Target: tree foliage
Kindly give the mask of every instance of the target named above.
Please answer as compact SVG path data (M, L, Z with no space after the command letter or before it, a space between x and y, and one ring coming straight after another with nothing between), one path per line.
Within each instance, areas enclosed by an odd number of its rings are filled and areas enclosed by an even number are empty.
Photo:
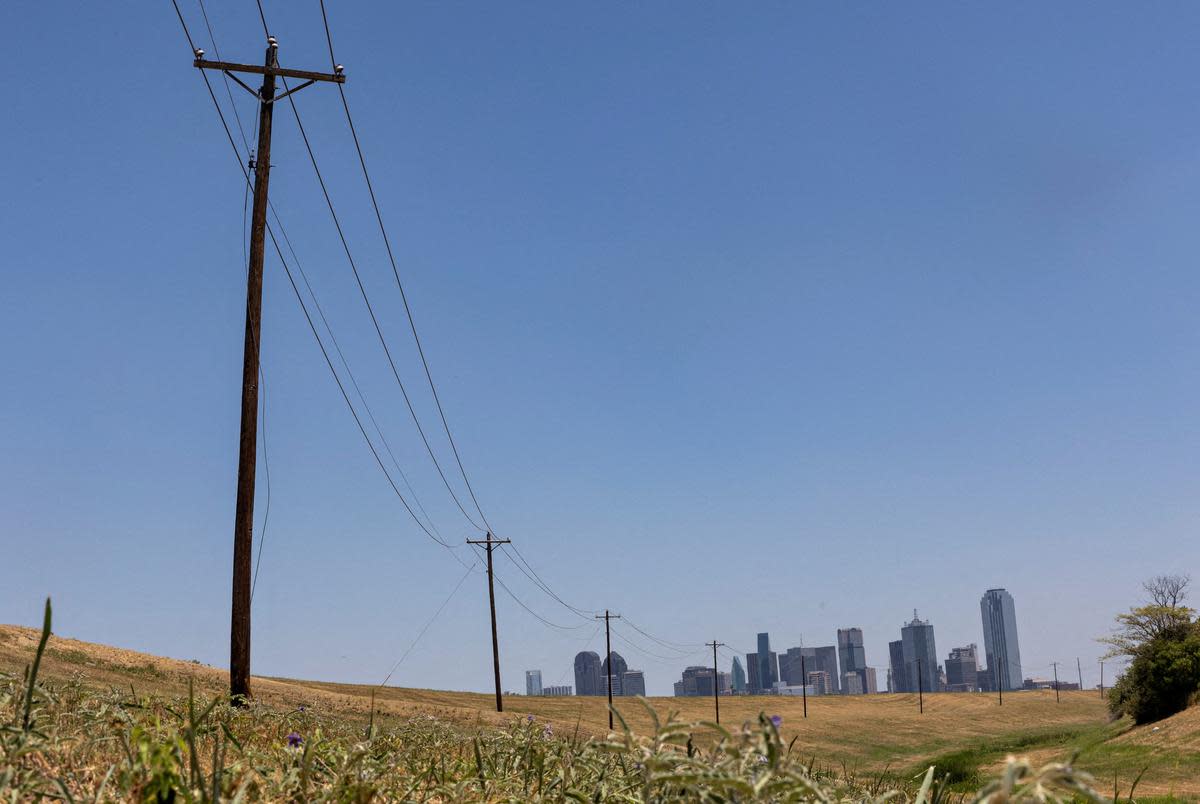
M1109 699L1110 710L1117 716L1128 715L1140 724L1160 719L1185 709L1200 691L1200 626L1197 622L1195 609L1185 606L1190 578L1186 575L1163 575L1143 583L1150 601L1117 616L1117 629L1102 641L1109 646L1108 657L1127 656L1132 658L1129 668L1112 688Z

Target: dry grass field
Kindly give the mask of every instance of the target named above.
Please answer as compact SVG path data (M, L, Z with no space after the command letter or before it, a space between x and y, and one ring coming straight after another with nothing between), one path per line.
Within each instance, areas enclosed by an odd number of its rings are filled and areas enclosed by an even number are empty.
M1156 729L1109 722L1105 705L1095 692L1067 692L1058 704L1052 691L1007 694L1001 707L994 696L977 694L926 694L922 715L915 695L835 696L809 698L807 719L800 699L779 697L726 697L721 700L721 723L738 726L764 712L781 717L784 742L795 740L794 750L825 764L857 772L913 773L934 761L946 762L959 758L985 768L997 767L1010 752L1049 760L1069 757L1075 750L1083 750L1078 764L1112 787L1127 790L1136 774L1147 768L1138 792L1200 798L1200 710L1191 710L1162 723ZM501 723L532 713L539 722L550 722L557 733L606 734L607 710L604 698L547 698L505 697L505 715L496 715L491 695L389 687L384 688L273 678L255 678L253 691L259 700L284 707L303 706L353 719L367 718L373 697L378 718L426 713L457 722ZM189 662L162 658L101 645L53 637L42 667L43 678L82 678L88 686L134 688L140 693L185 693L190 679L203 694L220 694L227 680L221 670ZM0 625L0 670L18 673L34 654L38 633L32 629ZM661 717L674 710L684 721L710 721L714 715L712 699L651 698L647 702ZM651 717L640 701L618 699L616 708L634 731L651 731ZM697 743L711 739L712 731L699 725L694 733Z

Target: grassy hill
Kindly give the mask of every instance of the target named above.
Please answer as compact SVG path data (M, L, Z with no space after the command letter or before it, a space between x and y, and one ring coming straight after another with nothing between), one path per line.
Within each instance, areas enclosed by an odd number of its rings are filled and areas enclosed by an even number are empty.
M806 719L799 698L727 697L721 701L722 724L734 727L757 720L760 712L781 717L780 738L797 753L843 775L862 776L886 773L909 779L930 764L958 768L964 781L998 769L1008 754L1030 755L1040 761L1068 758L1075 750L1083 751L1077 764L1102 780L1106 788L1126 791L1138 773L1147 768L1138 788L1139 793L1200 797L1200 710L1191 710L1154 727L1131 728L1125 723L1109 723L1104 703L1095 692L1066 692L1058 704L1052 691L1007 694L1001 707L994 696L970 694L926 694L924 714L918 714L916 695L834 696L809 698ZM607 735L607 705L603 698L546 698L506 697L504 715L495 714L493 696L473 693L353 685L274 678L254 678L255 699L280 711L310 710L349 723L365 723L374 700L376 722L384 725L417 715L431 715L446 722L491 728L528 715L560 734ZM223 670L80 641L55 637L50 641L41 670L42 679L78 679L91 688L128 690L134 696L177 696L186 693L190 681L201 695L220 696L227 682ZM0 625L0 671L19 674L35 652L39 632L26 628ZM680 720L699 723L713 718L712 699L650 698L647 703L662 717L676 711ZM653 733L651 716L637 700L618 699L616 707L635 733ZM712 743L714 731L701 725L691 730L697 745Z

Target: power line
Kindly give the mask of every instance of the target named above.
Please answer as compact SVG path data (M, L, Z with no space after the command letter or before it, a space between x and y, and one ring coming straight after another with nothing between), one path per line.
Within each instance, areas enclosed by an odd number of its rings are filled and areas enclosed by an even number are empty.
M511 545L517 552L520 563L504 548L503 552L508 560L540 589L571 612L584 619L588 619L597 612L580 609L568 603L555 593L528 564L520 554L515 545Z
M481 531L485 530L471 518L449 482L435 454L418 417L406 387L400 376L394 359L358 270L339 217L333 203L293 96L287 95L289 102L305 147L357 285L393 375L400 389L406 405L423 443L442 481L461 512L471 525ZM283 82L286 91L289 87L285 78Z
M462 461L456 442L453 436L422 345L408 299L398 272L398 268L369 173L357 131L350 111L345 93L339 84L339 94L355 146L358 158L376 217L417 350L448 441L450 445L465 485L476 509L487 530L492 531L491 526L479 503ZM336 73L337 67L324 0L319 1L331 63ZM261 0L257 0L261 14Z
M405 473L373 413L326 316L273 202L268 199L268 207L277 224L288 250L310 296L342 366L379 439L417 507L434 533L441 535ZM265 376L261 381L263 396L263 454L267 488L266 499L266 508L252 587L252 593L257 580L270 509L271 493L270 471L266 447L266 399ZM249 147L229 84L229 76L222 72L231 107L237 121L238 128L249 155ZM220 60L220 54L213 27L205 9L204 0L198 0L215 56ZM243 244L245 252L245 234L247 207L250 185L247 181L243 204ZM299 117L292 96L288 94L290 100L299 124ZM285 90L289 89L284 76Z
M395 483L380 457L343 385L300 292L274 232L274 228L268 225L266 230L312 333L339 390L374 458L394 492L419 528L434 541L447 549L462 566L467 566L455 552L451 545L433 534L419 519L408 502ZM242 162L232 132L205 71L201 70L201 74L228 141L233 150L244 179L249 184L250 176ZM186 39L194 54L197 50L178 4L178 0L171 0Z
M415 647L433 623L442 612L462 586L466 579L474 570L478 563L473 563L467 570L443 602L420 630L412 642L392 667L378 686L383 688L395 672Z

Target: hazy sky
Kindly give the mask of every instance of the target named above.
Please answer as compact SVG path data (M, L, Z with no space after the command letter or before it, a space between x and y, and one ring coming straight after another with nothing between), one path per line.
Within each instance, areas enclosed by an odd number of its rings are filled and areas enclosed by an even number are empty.
M573 606L619 611L656 636L691 645L715 638L747 651L764 629L778 648L833 643L837 626L863 627L868 663L886 669L886 645L916 608L935 623L938 652L982 639L978 598L991 585L1013 592L1026 674L1081 657L1089 685L1113 614L1138 600L1141 579L1197 565L1199 500L1200 117L1196 4L440 3L328 3L338 60L424 343L473 485L491 522ZM6 380L0 399L0 622L37 623L44 596L53 595L59 634L222 665L226 660L244 297L243 183L168 1L153 3L6 3L0 24L10 69L0 147L0 324ZM365 448L273 255L267 262L263 337L272 508L254 609L256 673L379 682L464 572L410 521ZM441 533L454 543L473 535L425 456L364 310L288 108L277 113L271 194L372 408ZM307 88L296 98L386 333L447 472L454 466L425 387L334 87ZM543 594L501 556L497 574L537 613L572 630L550 630L498 591L504 686L523 690L523 670L540 667L545 683L571 683L571 660L595 628ZM486 691L491 682L485 583L469 577L391 683ZM285 66L328 68L317 2L265 3ZM264 43L253 2L210 0L210 14L224 58L259 63ZM658 694L705 653L666 660L615 643ZM212 53L195 0L180 0L195 37ZM254 99L238 89L239 113L252 122ZM645 651L672 653L624 627Z

